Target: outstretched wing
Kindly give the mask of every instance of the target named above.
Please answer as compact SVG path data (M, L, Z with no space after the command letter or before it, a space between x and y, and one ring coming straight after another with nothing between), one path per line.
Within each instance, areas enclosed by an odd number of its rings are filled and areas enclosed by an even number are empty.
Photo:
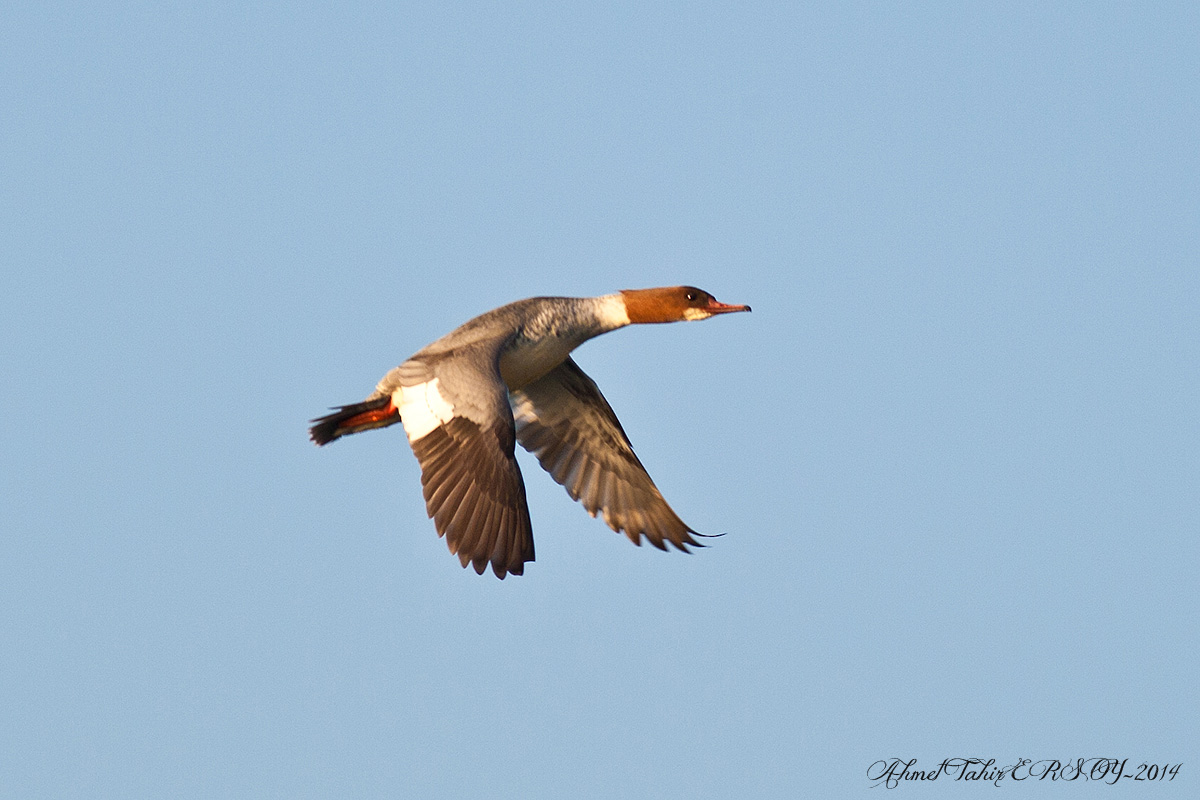
M398 408L411 445L421 467L423 491L428 514L464 567L470 563L480 575L490 563L497 577L523 574L523 563L534 560L534 544L522 476L514 456L515 432L506 389L500 378L495 346L457 350L451 358L421 358L419 354L388 374L380 386L380 391L400 392Z
M535 455L544 469L595 517L599 512L612 530L624 533L640 547L642 534L659 549L666 550L666 542L687 553L687 545L704 546L691 537L696 533L679 518L665 500L636 456L614 413L596 385L570 358L541 378L510 394L517 439L524 448Z

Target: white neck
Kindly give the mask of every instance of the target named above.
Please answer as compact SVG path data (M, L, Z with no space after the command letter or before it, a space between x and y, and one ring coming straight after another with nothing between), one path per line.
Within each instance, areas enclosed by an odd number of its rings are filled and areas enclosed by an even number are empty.
M629 325L630 321L623 296L619 292L594 298L596 315L605 331L609 331Z

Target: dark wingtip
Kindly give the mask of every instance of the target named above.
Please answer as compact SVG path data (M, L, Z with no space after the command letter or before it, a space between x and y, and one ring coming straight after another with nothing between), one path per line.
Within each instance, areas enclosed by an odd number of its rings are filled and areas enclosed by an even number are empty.
M692 538L693 536L704 538L718 538L724 536L726 533L714 534L704 534L688 528L687 533L684 540L677 544L673 543L680 550L689 554L692 552L686 548L689 546L697 548L705 548L709 546Z
M722 537L726 535L726 533L712 534L706 534L700 533L696 531L690 531L691 534L705 538L718 538ZM696 544L699 546L705 546L698 543Z

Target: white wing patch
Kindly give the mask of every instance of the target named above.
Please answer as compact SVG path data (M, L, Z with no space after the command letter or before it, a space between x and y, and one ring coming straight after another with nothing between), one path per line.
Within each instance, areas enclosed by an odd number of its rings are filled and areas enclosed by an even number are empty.
M398 407L403 425L410 443L415 442L454 417L454 406L443 397L438 387L439 380L435 378L430 381L412 386L402 387L393 393L393 403Z

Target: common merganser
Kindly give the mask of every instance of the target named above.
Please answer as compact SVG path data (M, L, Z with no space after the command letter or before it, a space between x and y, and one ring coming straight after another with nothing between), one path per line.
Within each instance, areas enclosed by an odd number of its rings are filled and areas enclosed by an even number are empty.
M568 355L585 340L628 325L705 319L718 314L751 310L749 306L722 303L698 288L684 286L623 291L593 298L537 297L514 302L476 317L422 349L386 374L366 401L337 408L332 414L312 420L310 438L322 446L342 436L401 422L420 465L428 515L464 568L469 564L481 575L490 561L495 576L522 575L525 563L534 560L534 543L522 476L514 456L515 440L537 457L542 467L595 517L599 511L608 525L640 547L642 534L658 549L666 550L666 541L685 553L688 545L703 547L691 535L702 536L684 523L669 506L636 456L615 414L596 385Z

